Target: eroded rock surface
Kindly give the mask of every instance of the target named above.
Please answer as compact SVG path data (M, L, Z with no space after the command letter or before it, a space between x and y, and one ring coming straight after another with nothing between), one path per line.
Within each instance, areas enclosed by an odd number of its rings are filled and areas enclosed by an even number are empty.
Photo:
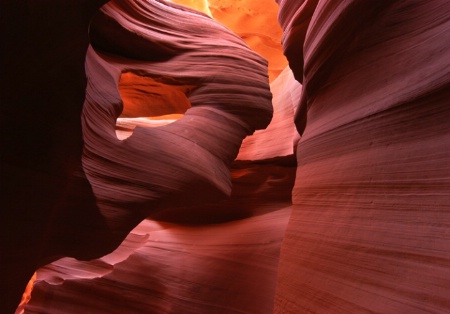
M2 87L2 179L2 206L8 209L2 212L2 274L7 287L2 295L2 311L10 312L18 303L26 283L36 268L62 256L72 256L82 259L91 259L112 251L139 222L154 211L224 197L231 193L231 177L228 168L236 156L243 137L268 124L272 115L271 96L268 83L266 61L249 49L241 39L209 18L191 10L159 2L119 1L110 3L91 20L92 16L102 2L49 3L46 7L24 1L1 3L9 19L4 21L13 32L5 35L10 49L3 61L8 84ZM150 130L139 126L128 139L121 141L116 137L115 122L123 107L118 87L121 73L127 71L182 90L188 94L192 107L176 123ZM86 60L87 90L83 115L84 139L81 135L80 112L86 86L84 67L88 42L87 30L90 21L91 40L97 51L89 47ZM84 147L83 166L80 161L82 143Z
M235 312L272 313L280 245L291 209L291 191L295 174L294 143L298 140L293 122L294 105L299 101L301 85L294 80L291 72L286 70L273 86L274 98L274 117L267 131L250 136L240 150L239 160L231 164L232 196L220 202L201 203L209 199L196 196L196 206L184 201L181 208L175 202L150 213L152 221L146 220L133 230L117 250L104 258L89 262L79 262L69 258L62 259L38 271L31 300L25 308L25 313L44 310L51 312L78 311L94 311L98 313L200 313L230 313ZM167 73L154 75L155 65L133 64L141 77L168 77ZM180 119L164 127L168 128L184 120L198 104L193 97L198 86L194 86L189 96L191 106ZM109 56L103 68L124 68L127 61ZM123 142L113 139L118 147L102 146L102 152L111 151L109 157L121 150L120 145L136 136L135 132ZM133 122L146 127L150 131L159 129L150 127L153 122L141 120ZM247 117L244 106L231 108L239 116ZM183 160L183 155L168 159L165 155L161 162ZM131 102L140 103L141 96L135 97L130 85ZM129 210L134 194L123 197L129 204L123 208ZM143 79L136 78L136 88L142 90ZM176 77L165 81L173 84L182 80L172 73ZM224 93L230 88L237 90L243 87L224 85ZM183 176L183 165L177 169L179 181ZM129 169L129 159L137 158L131 154L123 164ZM109 137L114 134L114 125L109 123ZM151 114L153 107L147 108L135 107ZM124 153L130 154L132 147L126 145ZM220 132L211 133L220 142ZM103 55L87 56L96 61ZM293 87L289 93L283 93L286 86ZM204 112L196 120L205 121ZM88 59L87 66L98 65ZM113 179L109 184L117 187L117 181ZM170 67L161 67L161 71L170 71ZM204 124L204 128L214 128L212 124ZM135 145L145 145L141 138ZM200 161L192 157L187 163ZM196 80L184 80L192 85ZM206 166L211 166L209 162L200 162ZM145 194L145 199L151 201L151 197ZM185 90L181 84L177 91ZM234 100L236 92L230 92ZM85 110L93 106L87 103ZM168 200L181 203L179 199ZM211 193L203 188L202 193ZM85 302L76 302L77 297ZM215 103L221 97L214 97ZM253 99L249 103L259 103ZM175 138L173 143L181 143ZM153 78L149 85L154 85ZM166 94L165 101L170 101ZM228 129L228 133L236 130ZM121 72L117 71L116 78Z
M96 197L98 206L113 230L125 236L140 220L161 209L192 205L218 199L231 193L231 180L228 168L237 155L242 140L256 129L266 127L272 116L271 94L268 85L266 61L250 50L242 40L208 17L178 5L155 1L143 3L138 1L113 1L104 6L91 25L92 45L100 50L88 49L86 64L88 84L83 112L84 153L83 165ZM157 128L136 127L132 135L123 141L116 138L115 121L122 110L122 100L118 91L119 80L123 71L131 72L186 92L191 106L180 119L173 123ZM138 60L129 61L128 33L132 34L133 40L142 49ZM114 56L102 51L112 40L114 35ZM114 19L115 31L111 35L105 25ZM164 60L165 52L171 50L171 54ZM158 107L158 96L153 107ZM122 50L127 57L120 56ZM142 89L137 82L135 88Z
M277 14L278 8L276 2L272 0L173 0L170 1L191 7L204 13L221 23L231 30L244 40L252 49L268 60L269 79L272 83L287 66L287 61L283 53L281 44L282 30L277 21Z
M449 201L450 173L450 61L448 57L450 21L447 1L381 1L376 3L365 1L280 1L280 21L285 30L283 41L287 57L297 79L303 81L302 101L296 119L297 127L303 134L297 148L298 169L293 195L293 209L282 247L275 309L275 313L356 313L369 312L392 313L444 313L450 311L450 255L449 238L450 205Z
M246 135L266 126L271 116L265 63L237 38L213 22L208 16L232 10L228 0L212 9L203 2L205 15L160 2L113 1L96 15L91 26L91 44L87 57L88 92L83 113L85 144L84 169L81 165L81 127L79 118L85 89L84 62L88 39L85 32L90 18L101 3L74 1L45 8L25 1L1 3L7 18L0 21L15 30L4 36L10 48L2 62L7 84L2 85L2 207L2 262L2 311L12 312L28 279L36 268L63 255L95 260L83 262L67 257L38 270L32 297L24 312L171 313L245 312L252 313L352 313L371 312L394 313L446 313L450 311L449 199L450 181L450 109L449 18L447 1L280 1L279 22L284 30L283 47L293 74L286 69L272 85L274 111L271 125L240 143ZM132 82L146 82L160 87L158 96L177 100L169 115L158 107L139 109L146 98L123 85L130 111L122 110L120 79L128 72ZM207 200L230 194L218 203ZM225 55L210 53L210 48ZM133 228L148 214L149 218Z
M162 212L151 220L145 220L134 229L116 251L98 260L83 262L65 258L46 266L38 271L31 299L25 309L25 313L42 312L47 313L82 312L109 313L272 313L278 265L279 250L291 209L291 191L295 174L295 163L292 158L259 162L237 162L233 167L233 193L230 199L219 203Z

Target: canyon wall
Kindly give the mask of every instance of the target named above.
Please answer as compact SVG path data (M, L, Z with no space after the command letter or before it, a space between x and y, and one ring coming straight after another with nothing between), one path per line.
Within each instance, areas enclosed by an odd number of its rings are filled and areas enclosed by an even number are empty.
M447 1L280 1L280 23L284 29L283 43L286 55L297 79L303 82L303 95L296 117L297 128L303 135L297 146L297 174L293 194L293 208L282 247L274 313L445 313L450 311L450 232L450 155L450 18Z
M296 134L293 125L292 99L278 108L275 114L278 125L288 116L282 147L257 144L274 135L258 133L257 140L247 139L240 161L233 162L243 139L259 128L266 127L273 116L266 61L256 54L239 38L208 17L186 8L160 2L113 1L94 14L96 7L83 3L60 4L44 14L64 16L77 29L58 27L63 16L43 23L27 1L6 7L11 15L23 16L31 22L22 27L36 36L16 44L25 51L27 44L35 44L43 51L32 60L38 64L41 58L48 61L36 69L30 63L16 67L44 80L34 87L44 99L25 97L28 84L16 85L2 119L17 118L44 111L49 114L36 116L36 123L23 126L23 133L7 135L4 148L9 150L1 169L10 184L3 195L8 211L2 245L7 248L3 270L7 282L1 311L11 312L34 269L66 255L86 261L113 251L141 220L150 215L156 223L146 221L128 236L118 251L100 260L85 263L63 259L37 272L31 301L24 312L98 311L159 311L163 309L184 312L219 310L270 312L272 309L279 249L290 208L290 194L296 167L292 156ZM118 299L112 304L97 296L104 294L108 301L124 292L115 286L128 285L132 298L146 301L130 305L128 298ZM155 291L155 285L142 290L141 278L146 283L153 281L160 291L153 299L145 300L149 291ZM146 279L139 277L135 287L129 280L142 264L139 271L151 275ZM293 97L298 97L299 86L288 72L284 76L295 89ZM14 157L22 143L27 163ZM21 109L14 96L29 107L40 105L30 112ZM167 106L181 101L185 105L163 109L160 105L163 97ZM151 272L156 268L168 270L159 280ZM56 83L44 88L45 74L52 76ZM68 111L66 119L57 120L65 115L51 115L52 110ZM75 63L74 58L84 60L88 85L84 83L83 62ZM80 30L89 22L90 47L87 36ZM58 32L80 40L66 47L68 39ZM81 283L81 291L75 292L64 288ZM85 97L80 128L80 100ZM229 277L243 279L230 287ZM46 268L56 267L56 274L47 275ZM47 145L40 150L33 136ZM145 263L152 256L165 262ZM196 281L201 294L189 288ZM241 300L230 306L230 300L242 295ZM101 278L100 286L86 279ZM151 106L144 94L153 94ZM182 251L188 253L179 265ZM153 244L158 241L162 245L159 251ZM173 285L174 278L179 278L180 285ZM134 250L125 248L135 241ZM104 282L113 289L102 289ZM169 239L180 238L176 245ZM15 130L11 120L7 126Z
M121 217L107 220L113 230L127 230L143 212L149 217L132 230L116 251L99 259L84 262L69 258L63 258L38 270L30 300L24 308L24 312L63 313L90 311L103 313L272 313L280 247L291 209L291 194L296 168L294 149L298 136L294 124L294 109L300 98L301 86L288 68L272 83L273 97L273 117L269 91L266 70L258 77L259 64L252 60L252 52L234 37L232 42L208 49L201 55L203 48L195 45L212 45L207 34L199 33L196 25L190 25L196 32L188 35L186 25L180 25L181 34L170 24L173 19L167 19L172 46L178 37L188 47L174 49L185 53L166 60L130 60L121 56L120 42L114 37L116 55L102 53L100 47L107 47L105 35L99 45L96 36L88 51L86 65L88 80L87 95L83 110L85 145L84 164L100 210L106 218ZM101 27L107 16L125 25L125 21L132 21L129 25L136 33L140 24L163 31L163 23L154 17L139 24L139 18L187 12L157 4L149 4L146 11L140 13L133 2L118 1L107 4L94 19L90 27ZM220 157L233 156L226 162L231 169L231 196L218 203L214 190L197 179L198 172L207 167L205 181L210 180L221 166L214 158L202 159L203 152L195 153L194 141ZM268 127L245 139L235 161L233 134L239 131L238 125L249 121L259 127L265 126L266 117L272 117ZM183 184L183 178L197 189L185 185L177 192L164 193L167 183L176 188ZM214 35L215 22L200 15L198 19ZM179 92L169 92L168 85L188 94L183 102ZM234 115L231 129L226 125L229 110ZM141 30L148 42L154 45L157 40ZM204 68L189 58L208 60ZM135 181L142 176L153 188L146 188L142 181ZM222 117L218 118L208 113L209 107ZM225 41L228 35L221 29L220 38ZM164 110L159 107L159 96L164 100ZM107 29L91 30L97 36ZM185 145L189 145L186 153L178 150ZM226 84L220 84L220 74L226 79ZM177 119L166 119L174 111ZM123 99L123 110L114 110L114 106L120 107ZM233 59L228 54L229 48L233 50ZM118 130L124 139L116 138ZM147 132L144 139L138 132ZM117 130L116 119L122 123ZM225 62L230 69L222 69ZM239 68L233 69L233 60ZM164 120L156 119L162 113ZM123 31L116 26L115 32ZM241 50L242 56L236 55Z
M25 0L1 2L2 41L8 48L2 51L1 118L2 138L1 187L1 312L13 313L28 280L36 272L30 301L19 308L17 313L125 313L445 313L450 311L450 195L450 60L450 18L448 1L307 1L279 0L279 22L283 30L282 47L291 67L281 71L283 61L275 56L272 67L240 38L209 17L225 20L225 12L237 12L229 27L265 54L278 49L273 43L278 33L267 24L251 29L263 7L227 1L199 1L203 14L173 3L131 0L99 1L48 1L44 4Z

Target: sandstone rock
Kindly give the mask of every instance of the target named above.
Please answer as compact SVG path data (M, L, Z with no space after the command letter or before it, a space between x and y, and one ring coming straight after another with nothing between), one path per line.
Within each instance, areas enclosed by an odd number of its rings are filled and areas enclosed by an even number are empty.
M232 29L267 52L277 31L265 37L271 24L246 32L262 7L240 7L233 1L200 1L204 14L161 1L120 1L109 2L92 20L90 32L92 46L87 50L86 69L88 79L87 96L84 65L88 44L87 29L90 18L102 2L67 1L41 6L36 2L6 1L1 4L2 39L8 49L2 59L2 161L2 262L1 312L12 312L35 269L65 255L88 261L63 258L38 270L31 299L24 312L172 313L305 313L445 313L450 311L449 199L450 175L449 18L447 1L303 1L279 0L279 22L284 31L283 46L290 65L272 84L274 115L268 129L252 132L267 125L271 115L266 62L248 49L244 42L210 19L237 11ZM83 99L84 154L81 166L82 142L80 116ZM155 106L147 105L149 92L155 94ZM144 87L140 93L133 85Z
M269 126L263 130L258 130L252 135L244 139L241 149L237 157L238 160L255 160L275 158L276 157L293 155L299 138L299 135L295 127L294 120L295 113L298 107L301 95L302 87L294 78L291 70L287 66L270 86L273 96L272 102L274 108L274 112L272 120Z
M449 191L450 165L450 107L449 14L447 1L398 1L392 2L340 1L316 2L280 1L280 21L285 29L284 45L289 62L297 78L302 80L304 89L301 105L296 117L297 127L303 134L297 148L298 169L293 195L293 209L282 247L275 309L275 313L356 313L369 312L392 313L444 313L449 311L450 279L449 227L450 215Z
M182 200L183 194L152 206L158 211L145 210L152 220L146 220L133 230L117 250L98 260L83 262L65 258L46 266L38 271L31 300L25 308L25 312L47 311L51 312L92 311L99 313L182 313L235 312L272 313L279 251L286 224L289 217L295 170L293 151L295 129L293 123L293 104L299 101L299 84L294 81L291 73L286 71L277 92L287 83L293 87L292 94L277 96L290 101L275 101L275 125L267 133L249 137L248 142L254 137L265 138L285 137L287 144L282 146L274 141L266 143L260 149L250 144L242 146L241 160L231 163L236 155L226 147L226 143L216 143L212 151L219 156L230 156L227 162L231 167L232 190L230 198L212 202L204 194L212 194L208 186L201 190L202 194L196 195L187 186L180 190L189 197ZM85 156L85 167L94 174L89 176L94 187L101 189L104 183L115 189L122 184L117 179L121 162L125 168L123 175L130 172L130 162L142 159L143 169L133 171L129 180L135 180L138 172L151 169L150 165L161 158L150 179L158 178L155 183L178 182L189 175L182 173L207 167L215 170L210 161L202 162L198 153L195 158L179 154L170 157L171 151L154 154L151 160L143 154L142 147L148 143L153 150L184 142L173 136L188 133L204 135L198 141L206 141L210 133L216 141L235 132L236 124L248 125L250 115L245 112L246 108L238 103L261 104L262 97L242 94L239 98L219 107L225 117L233 117L232 129L227 127L225 118L217 121L209 118L220 115L221 111L213 109L220 99L227 96L229 87L235 95L245 83L246 90L257 90L248 83L249 76L242 76L242 72L233 71L238 76L222 86L215 84L213 91L216 95L210 105L216 115L208 115L207 106L177 132L160 136L169 139L167 144L154 144L156 132L164 132L189 118L200 104L194 100L207 98L193 88L188 97L192 107L179 119L163 127L151 128L155 121L143 119L125 120L121 118L121 123L138 124L150 137L146 140L140 139L127 145L137 135L138 127L134 128L132 135L123 141L115 138L114 120L105 127L104 136L98 138L99 144L91 144L96 150L117 164L111 171L110 182L92 180L93 175L99 176L92 167L89 150ZM117 96L117 83L108 92L103 82L107 76L91 74L89 68L110 73L113 68L116 83L123 67L130 69L129 60L114 56L107 56L91 50L88 54L87 66L89 82L95 80L102 89L86 91L88 96L84 109L85 120L92 119L91 128L97 128L100 118L88 116L105 99ZM111 208L104 203L123 196L115 206L132 216L133 200L136 196L137 185L123 182L123 187L130 186L128 196L121 190L102 194L96 193L100 207L107 217ZM132 64L142 77L162 77L165 84L180 81L180 71L158 74L158 64ZM177 173L176 177L162 179L158 172L171 162L180 163L172 173ZM205 77L183 81L196 83L200 78L207 86L209 72L194 69ZM102 103L105 109L121 100ZM191 176L189 183L198 187L195 177ZM152 195L146 194L141 198L152 202ZM113 143L102 144L102 140L109 137ZM121 224L135 220L129 219L116 220ZM166 65L159 71L174 71ZM131 102L141 102L140 97L132 97ZM198 123L199 131L188 131ZM268 90L260 89L260 93L268 95ZM173 60L175 69L180 59ZM133 144L140 149L133 153ZM217 125L223 129L212 132ZM241 84L229 84L242 79ZM133 126L122 126L130 131ZM218 74L212 73L216 82ZM226 112L230 106L232 115ZM108 13L108 6L102 10ZM128 157L119 159L121 154ZM215 177L209 174L206 179Z
M200 203L203 198L213 199L231 193L231 181L228 168L238 152L242 139L256 129L265 127L269 123L272 113L266 61L251 51L242 40L214 21L191 10L152 1L145 10L134 1L111 2L90 21L91 17L102 2L78 1L51 3L46 6L24 1L2 3L2 13L8 17L3 22L13 31L4 33L8 49L2 63L7 84L2 87L2 205L7 209L2 214L2 277L6 282L1 301L2 311L9 312L19 303L21 293L36 268L63 256L71 256L81 259L92 259L112 251L139 222L152 212L176 204L185 204L190 199ZM176 123L149 131L145 128L137 128L129 139L121 141L115 136L115 121L121 110L118 81L122 72L151 77L162 84L180 86L179 80L196 87L188 96L193 107ZM91 40L99 52L89 47L86 63L88 86L83 115L85 155L82 168L80 160L82 143L80 113L86 86L84 66L88 41L87 30L90 22ZM124 183L124 174L131 179L136 188ZM156 148L163 150L150 157L143 156ZM111 33L106 32L101 23L108 23ZM149 176L156 181L158 186L149 183ZM140 49L127 49L129 43ZM156 167L155 173L147 172L152 167ZM147 23L152 19L161 25ZM147 142L151 133L153 144ZM102 184L111 179L109 187ZM171 23L168 15L179 24ZM144 21L150 29L138 23ZM185 195L174 196L181 190ZM183 163L180 157L189 157ZM198 65L198 58L205 62ZM165 31L168 36L159 36Z
M96 33L91 44L101 50L108 46L103 42L111 42L111 36L103 26L95 27L113 18L122 30L114 32L115 54L124 51L128 57L128 33L133 34L133 42L137 42L139 47L148 47L147 51L140 51L142 61L129 59L117 54L112 55L89 48L86 61L88 84L83 112L84 151L83 166L96 197L98 206L113 230L124 237L140 220L161 209L192 205L217 199L231 193L231 183L228 167L237 155L242 140L256 129L265 127L272 117L271 95L268 84L266 62L247 47L244 42L208 17L179 6L160 2L113 1L104 6L91 25L91 32ZM122 110L122 100L117 88L121 74L125 71L186 91L191 106L179 121L157 128L136 127L132 135L123 141L118 139L115 132L115 122ZM170 50L180 53L161 62L160 51ZM154 61L151 47L155 46L157 54ZM135 89L143 89L138 84Z

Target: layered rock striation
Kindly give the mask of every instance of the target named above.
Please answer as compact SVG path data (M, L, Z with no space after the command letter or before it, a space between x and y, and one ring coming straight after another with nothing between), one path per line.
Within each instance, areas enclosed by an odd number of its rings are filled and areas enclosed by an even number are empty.
M41 312L46 313L84 312L109 313L272 313L280 247L291 209L290 191L293 185L295 173L295 163L292 159L264 160L257 163L245 161L236 162L232 167L233 192L229 200L213 204L163 211L138 225L114 252L97 260L83 262L68 258L61 259L38 270L31 298L25 309L25 313Z
M242 140L257 129L267 126L272 116L271 94L268 85L266 61L250 50L243 41L207 16L178 5L156 1L113 1L105 5L93 20L90 27L92 46L87 51L86 66L88 84L82 118L84 143L83 166L94 192L100 210L114 229L124 237L139 221L153 213L164 208L184 207L218 199L231 193L231 179L228 167L236 157ZM180 119L168 125L152 128L137 126L129 138L122 140L117 138L115 128L117 118L122 111L122 99L117 87L123 72L131 73L186 92L185 98L190 106ZM139 55L129 51L129 41L134 42ZM109 52L110 43L114 43L114 56ZM134 87L142 89L141 82ZM151 98L147 106L152 107Z
M61 259L38 270L31 300L25 307L25 313L44 311L52 312L93 311L97 313L231 313L235 312L272 313L280 246L291 209L291 192L295 175L294 145L298 139L293 122L294 104L298 103L301 86L286 69L272 85L274 113L272 121L268 128L246 138L235 162L230 161L232 190L230 197L218 202L206 197L215 191L205 186L199 195L190 193L189 198L182 201L183 193L176 197L169 197L166 205L162 206L148 194L141 198L157 203L146 212L150 217L137 226L114 252L97 260L82 262L69 258ZM131 161L138 157L145 158L141 147L147 143L151 149L161 149L162 145L154 145L154 140L161 131L161 138L172 139L162 147L182 144L187 140L192 141L195 137L176 139L174 135L184 135L192 127L209 117L207 109L219 105L225 118L230 117L226 105L217 104L221 97L237 99L230 106L235 122L242 115L246 121L245 95L237 94L239 88L250 89L248 77L241 74L246 67L233 71L238 77L226 82L220 90L216 83L211 93L224 92L209 100L207 105L198 104L194 97L197 79L207 84L206 76L195 79L178 78L181 70L154 74L157 63L135 61L130 69L129 60L92 50L96 54L88 55L87 68L114 70L113 95L120 95L128 100L119 119L137 127L127 129L127 138L121 141L116 136L117 128L112 120L106 127L113 143L91 145L104 155L99 162L110 159L126 168L123 173L129 170ZM161 91L161 76L165 85L175 86L177 96L189 83L189 105L183 106L184 115L164 126L156 116L170 112L160 112L158 107ZM204 166L215 170L209 161L202 161L192 148L187 154L170 157L171 151L164 151L151 157L166 167L171 160L179 162L185 158L186 163L174 170L178 177L156 180L155 184L183 178L183 168L192 171ZM123 195L123 202L116 202L127 215L133 215L133 195ZM225 128L220 122L212 119L194 134L206 136L217 126ZM98 107L99 101L87 99L84 109L85 118ZM107 214L114 209L102 203L115 199L108 194L103 199L100 193L99 206ZM163 133L184 120L189 119L184 128L172 135ZM88 95L94 95L98 100L111 99L100 93L108 90L100 83L101 91L88 91ZM148 134L148 140L136 139L127 146L123 145L141 132L140 127ZM261 90L267 95L268 91L261 88L258 96L247 101L255 105L261 105ZM111 170L109 185L119 193L117 180ZM213 151L217 154L227 148L228 143L219 142ZM164 94L163 102L178 104L183 103ZM145 112L144 118L132 118L138 114L126 109L129 105L140 113ZM85 166L98 165L89 158L90 152L86 151ZM190 115L198 106L204 109L200 117ZM185 70L206 74L193 65ZM144 171L154 161L143 159ZM87 73L102 82L106 76ZM215 141L220 141L220 129L213 133ZM245 88L232 82L246 79ZM189 185L201 186L192 175ZM119 10L115 7L114 14L127 13L129 9ZM136 185L123 182L131 189L136 194ZM170 67L161 65L161 71L172 71ZM287 86L292 87L289 93L280 92ZM142 97L149 97L155 104L143 101ZM115 102L103 102L107 109ZM158 166L151 170L157 172L165 168ZM166 62L176 62L183 58L179 57ZM105 183L91 180L100 187ZM141 150L134 153L132 144ZM98 66L98 60L105 62L102 67ZM156 85L157 95L150 90ZM109 12L109 4L101 10ZM120 223L133 221L121 218ZM201 163L192 168L192 162ZM237 130L226 129L228 134ZM123 154L129 157L117 159ZM179 152L176 146L172 152ZM179 191L186 193L188 188ZM228 94L230 88L235 91Z
M450 277L449 223L450 217L449 187L450 169L450 61L448 57L450 21L447 1L395 1L391 2L345 1L280 1L280 23L284 29L283 47L296 78L303 82L303 95L296 116L296 127L303 135L297 146L297 175L293 193L293 208L282 247L274 313L358 313L369 312L392 313L444 313L449 311Z
M208 17L192 10L160 1L112 1L90 19L101 3L76 2L51 4L46 8L23 1L3 4L10 23L17 28L12 34L5 34L10 49L4 60L8 84L2 90L2 158L2 195L2 225L2 266L7 288L2 295L2 311L10 312L19 302L21 293L35 269L62 256L90 259L102 256L116 248L136 225L147 216L164 209L192 205L223 198L231 193L231 179L229 168L236 156L243 138L268 124L273 114L267 74L267 62L249 49L242 40ZM119 91L120 79L127 73L153 80L157 86L167 86L170 96L174 89L186 103L184 116L172 124L155 128L136 127L129 138L121 140L116 136L116 121L124 106ZM80 125L80 114L83 98L85 101ZM88 47L88 25L92 46ZM126 115L136 115L131 109Z
M19 309L27 313L70 313L75 312L116 313L367 313L445 313L450 311L449 195L450 183L450 63L448 59L450 26L447 1L303 1L279 0L279 22L284 31L283 46L291 70L285 69L268 87L267 62L249 49L243 41L210 18L235 9L230 1L200 1L205 14L165 1L115 0L97 10L103 3L78 1L51 3L46 7L27 1L2 2L2 24L2 37L9 48L2 58L2 145L2 248L1 275L5 282L0 303L2 312L13 312L28 279L38 267L30 301ZM231 24L251 43L264 39L258 31L244 32L240 17ZM261 7L238 11L251 18ZM271 43L272 33L264 41Z

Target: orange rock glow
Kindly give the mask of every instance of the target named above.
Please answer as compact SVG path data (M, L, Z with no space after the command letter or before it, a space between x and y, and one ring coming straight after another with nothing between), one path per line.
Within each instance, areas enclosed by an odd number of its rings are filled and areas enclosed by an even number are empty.
M187 95L194 86L178 85L173 81L170 85L159 80L134 74L130 72L126 72L121 75L118 88L123 102L123 110L120 117L134 118L132 117L151 117L166 116L172 114L183 114L192 106Z
M37 277L37 273L35 272L29 281L23 293L21 301L18 307L15 312L15 314L22 314L24 313L24 309L27 303L30 301L34 283L35 282Z
M198 10L207 14L230 29L244 40L255 51L268 60L269 64L269 79L271 83L283 70L287 65L287 61L283 53L281 44L282 30L277 21L278 6L274 0L247 0L243 1L229 0L170 0L172 1L192 8Z
M125 72L121 74L118 87L123 103L123 110L116 122L116 135L121 140L128 138L132 133L136 126L149 127L156 127L166 125L175 121L182 117L186 111L192 106L187 96L195 86L178 84L173 80L169 80L169 83L163 83L164 79L158 79L137 75L131 72Z

